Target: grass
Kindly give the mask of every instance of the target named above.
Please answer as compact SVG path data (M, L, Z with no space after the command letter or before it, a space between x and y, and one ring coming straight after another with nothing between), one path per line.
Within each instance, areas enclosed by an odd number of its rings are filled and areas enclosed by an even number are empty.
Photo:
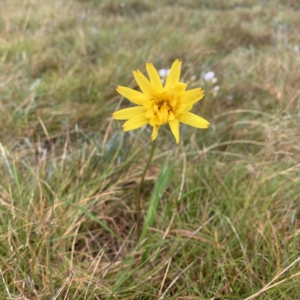
M250 1L244 0L212 1L141 1L77 0L71 1L17 0L0 2L0 109L1 113L0 152L2 157L0 192L0 299L285 299L298 299L300 279L299 257L300 245L300 193L299 68L299 1ZM140 177L151 147L149 128L123 134L120 121L112 121L112 112L127 105L115 91L117 85L136 87L131 71L137 69L144 71L146 61L153 62L157 68L168 68L177 57L183 61L182 78L190 88L202 86L207 96L192 110L212 122L208 131L182 126L182 143L177 147L167 127L159 132L156 151L145 181L142 209L150 227L143 230L143 242L135 246L135 201ZM204 81L203 76L207 71L214 71L219 82L213 84Z

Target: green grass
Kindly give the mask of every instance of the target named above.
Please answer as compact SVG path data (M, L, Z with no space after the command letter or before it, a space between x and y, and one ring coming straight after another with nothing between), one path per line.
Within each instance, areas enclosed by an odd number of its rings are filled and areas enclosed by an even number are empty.
M160 1L60 0L7 1L0 2L0 143L0 177L0 299L265 299L298 299L300 280L300 164L299 98L300 66L299 1L196 0ZM136 247L135 236L135 202L140 178L151 148L150 129L146 128L123 134L120 121L112 121L112 112L129 104L114 91L117 85L136 87L131 70L139 69L144 73L146 61L153 62L158 69L168 68L176 58L183 60L182 79L191 88L202 86L207 96L192 110L210 121L211 125L206 131L183 126L181 143L177 146L167 126L160 130L155 154L145 180L142 204L142 212L150 227L144 228L142 241ZM219 81L215 84L204 82L203 75L209 71L214 71Z

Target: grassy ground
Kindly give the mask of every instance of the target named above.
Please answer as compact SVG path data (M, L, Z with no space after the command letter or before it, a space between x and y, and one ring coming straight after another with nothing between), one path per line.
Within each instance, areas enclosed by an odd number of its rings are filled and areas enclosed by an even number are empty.
M299 99L300 66L299 1L197 0L158 1L60 0L1 0L0 5L0 150L2 161L0 168L0 299L269 299L299 299L300 273L300 129ZM176 58L183 60L182 79L191 88L202 86L207 96L192 110L212 122L208 131L183 126L181 145L177 146L168 128L160 131L154 158L146 178L142 207L145 216L149 208L156 210L155 218L139 246L135 247L134 206L139 180L151 147L150 128L123 134L120 121L112 121L112 112L129 104L114 91L117 85L136 87L131 71L137 69L144 71L146 61L153 62L158 69L169 67ZM203 75L209 71L215 71L217 83L204 82ZM157 209L154 203L159 198Z

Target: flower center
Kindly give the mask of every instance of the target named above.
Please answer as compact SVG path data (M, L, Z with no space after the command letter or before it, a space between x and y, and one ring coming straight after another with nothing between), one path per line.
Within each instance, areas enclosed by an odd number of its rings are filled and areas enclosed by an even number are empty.
M164 91L154 96L152 101L150 101L149 105L147 108L146 114L146 118L150 119L149 122L152 126L159 126L168 122L169 121L174 120L175 116L174 115L175 108L173 104L173 99L172 95Z

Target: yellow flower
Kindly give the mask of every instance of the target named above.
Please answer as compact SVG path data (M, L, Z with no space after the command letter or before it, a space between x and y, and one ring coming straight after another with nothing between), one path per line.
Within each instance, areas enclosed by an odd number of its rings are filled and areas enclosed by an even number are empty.
M181 61L177 59L173 64L166 80L165 86L163 87L161 80L157 71L152 63L147 63L146 66L150 81L138 70L133 72L134 77L142 92L142 93L127 87L117 86L117 92L138 106L130 108L123 109L113 113L113 118L117 120L128 120L123 125L124 132L137 129L147 124L153 125L152 140L157 138L159 127L164 124L168 123L178 145L180 140L179 133L179 122L184 123L199 128L208 128L209 122L202 118L190 112L194 104L203 98L204 94L202 89L198 88L186 91L186 84L178 81L180 80Z

